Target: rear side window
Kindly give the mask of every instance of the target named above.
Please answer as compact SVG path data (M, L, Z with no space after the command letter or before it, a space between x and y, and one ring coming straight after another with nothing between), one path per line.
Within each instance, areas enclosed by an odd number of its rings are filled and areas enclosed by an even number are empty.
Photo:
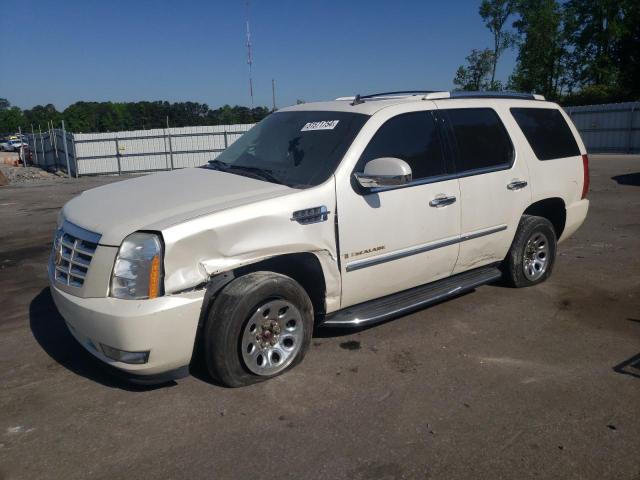
M392 157L399 158L407 162L411 168L414 180L446 174L446 169L439 134L434 120L430 113L425 111L402 114L392 118L381 126L365 149L356 168L361 172L367 162L380 157Z
M579 148L573 135L562 114L557 109L525 108L510 108L511 112L533 150L539 160L546 160L576 156L580 155Z
M447 117L454 136L457 149L456 168L457 173L464 173L482 169L497 169L510 168L514 155L513 145L509 136L497 113L491 108L469 108L467 109L451 109L443 110Z

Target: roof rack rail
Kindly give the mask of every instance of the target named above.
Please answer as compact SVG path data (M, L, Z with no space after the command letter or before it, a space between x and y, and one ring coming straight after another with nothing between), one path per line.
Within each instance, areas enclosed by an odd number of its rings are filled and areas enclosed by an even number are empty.
M511 99L534 100L540 100L544 101L545 97L542 95L530 93L524 93L507 91L503 92L483 91L452 91L449 97L453 99L458 98L504 98Z
M362 95L359 97L362 99L372 98L386 96L406 96L419 95L423 95L436 92L432 90L405 90L403 91L397 91L377 93L372 94Z
M358 94L356 95L336 98L336 101L354 101L354 104L364 103L365 100L370 99L374 99L386 97L403 97L425 95L441 93L449 93L430 90L405 90L401 91L384 92L362 95Z
M508 99L535 100L544 101L545 96L532 93L523 93L507 91L502 92L484 91L445 91L423 90L407 90L405 91L399 91L387 92L363 95L358 94L354 96L342 97L337 98L338 101L352 101L351 105L357 105L363 103L367 100L389 98L399 98L411 96L422 96L422 100L459 99L485 98Z

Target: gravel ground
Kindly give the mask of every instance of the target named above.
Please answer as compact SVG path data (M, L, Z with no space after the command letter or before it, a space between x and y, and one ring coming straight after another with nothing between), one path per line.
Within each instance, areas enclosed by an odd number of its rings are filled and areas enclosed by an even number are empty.
M314 338L304 362L292 371L275 379L238 390L218 387L200 372L162 388L135 389L105 374L94 359L74 341L52 303L45 267L59 206L83 190L120 179L116 177L64 179L54 184L0 187L0 445L0 479L171 479L176 478L374 479L518 479L640 480L640 156L592 156L591 206L586 222L575 235L561 245L552 277L534 288L512 289L494 285L371 328L354 332L324 331Z
M61 171L55 172L55 173L44 170L38 167L29 166L27 167L15 167L8 165L0 164L0 171L9 181L10 185L30 184L42 182L48 182L57 180L66 177L65 173Z
M55 181L67 176L63 171L49 171L33 166L24 167L22 166L16 167L2 163L0 163L0 172L6 177L10 185L21 185ZM18 154L10 152L0 152L0 162L6 159L16 159Z

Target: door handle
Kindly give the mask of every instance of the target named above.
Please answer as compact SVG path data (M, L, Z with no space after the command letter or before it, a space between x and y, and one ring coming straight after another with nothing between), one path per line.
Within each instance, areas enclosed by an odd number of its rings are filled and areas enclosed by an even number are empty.
M455 203L456 201L456 197L454 196L447 196L443 194L438 194L434 199L429 202L429 206L439 208Z
M526 187L529 184L525 181L519 180L515 180L513 181L507 185L507 189L512 190L518 190Z

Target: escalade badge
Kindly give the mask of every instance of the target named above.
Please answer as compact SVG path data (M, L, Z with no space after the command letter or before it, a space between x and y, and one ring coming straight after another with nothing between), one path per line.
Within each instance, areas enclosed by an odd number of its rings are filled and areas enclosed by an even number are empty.
M383 250L386 248L384 245L380 245L382 246L378 246L370 248L360 251L344 254L344 258L346 259L355 257Z

